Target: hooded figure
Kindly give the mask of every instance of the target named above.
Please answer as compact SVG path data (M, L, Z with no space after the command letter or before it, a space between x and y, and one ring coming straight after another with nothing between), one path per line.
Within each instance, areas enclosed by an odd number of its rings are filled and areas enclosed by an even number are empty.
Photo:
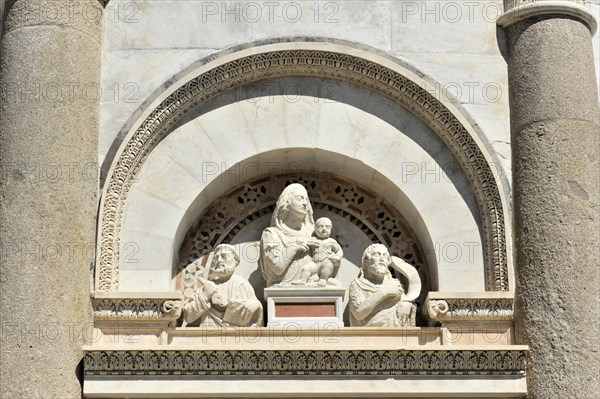
M278 200L271 221L271 226L264 230L261 238L260 251L260 265L262 273L268 287L275 285L285 286L289 285L301 275L303 265L312 261L309 248L307 242L311 240L311 236L314 230L313 210L306 190L302 185L295 183L285 187Z

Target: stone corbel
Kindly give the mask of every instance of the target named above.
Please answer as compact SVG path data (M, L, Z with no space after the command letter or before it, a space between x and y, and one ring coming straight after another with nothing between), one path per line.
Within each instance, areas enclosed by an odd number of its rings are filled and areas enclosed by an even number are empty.
M442 323L449 322L470 322L493 321L501 321L512 322L514 310L513 292L483 292L479 293L459 292L450 293L436 292L430 292L426 299L424 308L425 314L430 320Z
M441 292L429 292L424 305L424 314L431 324L440 324L442 329L442 341L444 345L481 344L479 345L498 344L510 345L514 344L513 337L514 293L510 292L491 291L478 293L460 292L447 293Z
M93 344L97 346L110 345L126 345L145 343L159 345L165 345L168 341L167 329L174 327L181 314L183 306L183 300L181 292L101 292L95 291L91 295L94 317L94 327Z
M95 292L91 294L95 321L122 322L151 321L158 322L174 322L180 317L182 308L182 294L178 292L155 293L151 292Z

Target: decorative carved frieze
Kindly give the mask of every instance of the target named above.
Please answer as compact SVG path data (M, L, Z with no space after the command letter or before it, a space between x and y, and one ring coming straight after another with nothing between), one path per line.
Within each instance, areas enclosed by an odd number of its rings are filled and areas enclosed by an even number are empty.
M466 296L462 298L433 298L430 296L426 301L424 309L428 318L439 322L462 321L513 321L514 306L513 299L509 297L470 297Z
M124 298L93 298L93 303L94 317L96 321L108 320L113 321L145 321L149 320L160 321L170 321L178 319L181 315L182 305L182 301L178 299L166 298Z
M527 351L523 349L499 350L439 350L330 350L194 350L94 350L85 352L84 361L84 375L238 375L242 376L255 375L415 375L505 375L525 374Z
M123 146L114 162L105 185L100 213L99 244L100 248L97 263L97 290L102 291L116 291L119 285L120 241L124 210L130 188L147 157L156 146L186 114L199 105L225 91L263 79L287 76L314 76L337 79L359 85L383 94L416 114L436 132L461 165L470 182L479 204L484 237L487 290L508 290L508 275L504 212L501 195L491 167L474 138L457 117L427 90L394 70L372 61L349 54L315 50L292 49L283 51L259 52L228 62L203 73L184 84L170 95L155 109L146 118Z

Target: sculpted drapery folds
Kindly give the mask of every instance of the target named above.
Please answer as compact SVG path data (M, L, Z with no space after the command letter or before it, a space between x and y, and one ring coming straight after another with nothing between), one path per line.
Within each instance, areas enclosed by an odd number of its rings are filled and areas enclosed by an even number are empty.
M291 184L284 189L277 202L271 221L271 225L263 231L261 239L261 257L260 262L261 270L266 282L267 287L278 285L282 286L291 285L293 281L300 279L304 267L313 262L311 257L309 245L314 228L313 210L306 190L301 184Z
M184 325L193 326L216 326L220 327L239 326L262 326L262 306L255 296L254 289L247 280L242 277L232 274L239 263L239 256L232 245L222 244L215 248L214 254L208 273L208 279L200 279L201 286L194 294L191 301L186 304L183 309Z
M398 258L394 257L393 262L386 247L381 244L372 244L364 251L362 259L362 269L358 278L352 282L349 289L350 303L350 326L394 327L415 326L416 306L414 302L414 292L421 289L413 268ZM392 277L389 269L390 265L401 273L407 275L409 282L419 286L410 288L410 296L406 293L400 281Z

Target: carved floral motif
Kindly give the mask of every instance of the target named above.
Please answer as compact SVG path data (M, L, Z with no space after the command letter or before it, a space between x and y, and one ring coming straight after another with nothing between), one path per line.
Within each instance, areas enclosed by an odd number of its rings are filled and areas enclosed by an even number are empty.
M244 350L103 350L86 351L84 358L84 375L255 375L416 375L505 375L524 374L527 360L527 350L393 350L389 351L371 350Z
M449 299L441 299L429 300L426 304L426 310L429 318L440 322L447 321L483 321L487 320L492 321L513 321L513 299L505 298L455 298Z
M94 319L99 320L174 320L180 317L182 302L178 300L154 298L150 299L130 298L108 298L104 299L93 299Z

